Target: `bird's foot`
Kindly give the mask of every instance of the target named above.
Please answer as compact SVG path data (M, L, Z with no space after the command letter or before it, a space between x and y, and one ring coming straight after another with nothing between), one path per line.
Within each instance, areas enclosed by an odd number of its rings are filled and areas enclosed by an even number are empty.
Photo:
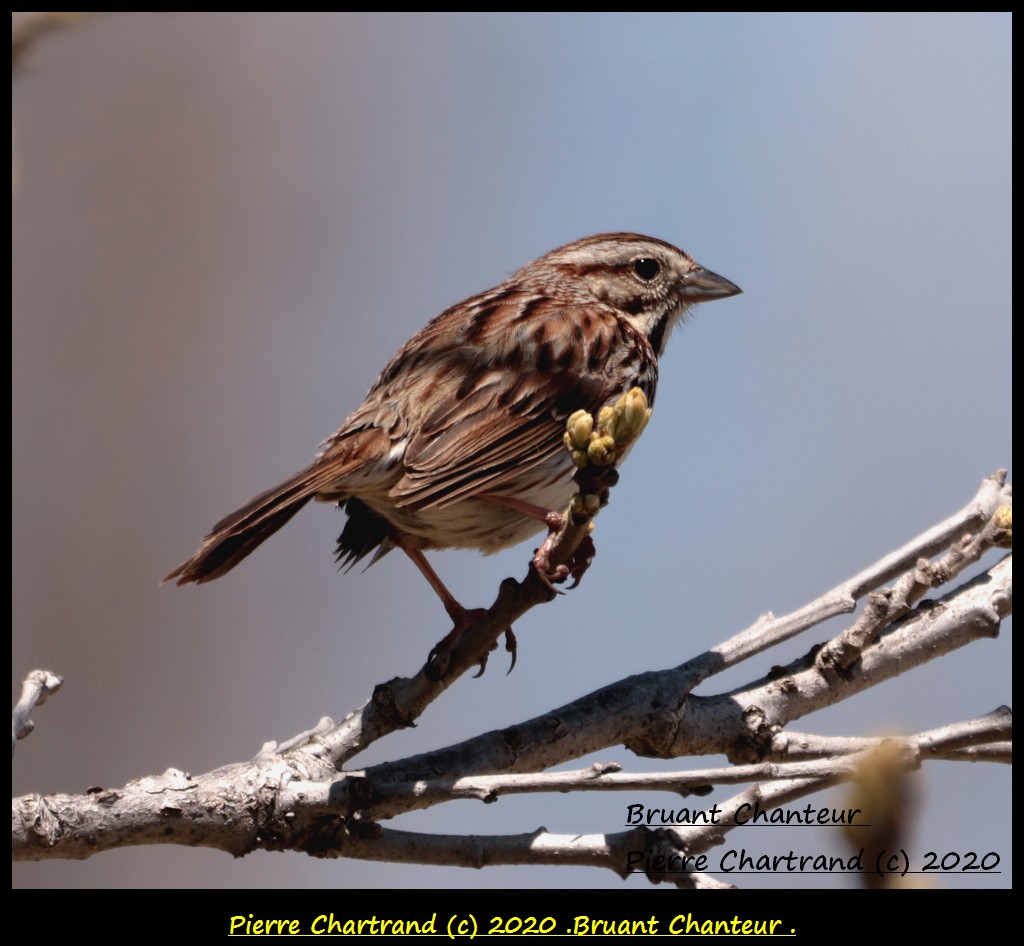
M531 563L541 581L555 594L560 593L553 585L563 583L570 575L570 568L563 564L553 566L551 559L558 537L565 526L565 515L554 511L544 514L543 520L548 528L548 533L541 545L536 551Z
M441 680L447 673L452 653L459 640L475 621L487 614L486 608L466 609L454 601L446 604L446 609L454 623L453 629L440 641L432 649L428 656L425 668L428 679ZM511 656L511 662L507 673L511 673L517 662L517 640L510 626L504 632L506 641L505 648ZM482 676L486 668L487 655L483 655L479 663L479 668L474 678ZM496 649L497 642L490 649Z
M567 562L556 565L552 564L551 558L562 531L566 524L566 516L552 511L547 518L549 533L535 553L531 563L541 581L554 593L561 593L553 585L564 583L568 579L572 579L569 589L576 588L596 555L596 548L590 535L585 535ZM581 496L575 498L569 512L575 525L578 515L591 519L599 507L599 496Z

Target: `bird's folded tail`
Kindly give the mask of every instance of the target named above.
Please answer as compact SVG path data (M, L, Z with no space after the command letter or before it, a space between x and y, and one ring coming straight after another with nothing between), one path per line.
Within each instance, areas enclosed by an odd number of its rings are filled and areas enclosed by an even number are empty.
M173 581L179 586L194 582L201 583L215 579L229 571L290 520L330 479L323 467L316 464L258 496L239 509L217 522L195 555L181 564L162 579L161 583Z

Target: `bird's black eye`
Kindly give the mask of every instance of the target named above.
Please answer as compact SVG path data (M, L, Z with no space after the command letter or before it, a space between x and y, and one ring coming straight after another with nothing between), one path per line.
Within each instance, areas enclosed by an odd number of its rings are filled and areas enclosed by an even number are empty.
M652 281L659 273L661 269L661 265L659 261L655 259L647 257L639 257L633 261L633 270L640 279L646 282Z

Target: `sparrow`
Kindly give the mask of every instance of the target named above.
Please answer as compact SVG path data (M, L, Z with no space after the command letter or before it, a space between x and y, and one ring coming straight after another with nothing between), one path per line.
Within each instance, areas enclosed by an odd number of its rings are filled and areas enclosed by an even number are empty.
M162 579L180 585L208 582L230 571L312 500L337 504L348 516L337 544L337 561L346 568L372 554L370 565L396 546L408 554L438 595L455 626L449 641L468 625L470 614L448 591L423 554L433 549L474 548L488 554L518 544L549 527L552 513L565 507L574 492L572 459L562 443L568 417L580 409L593 414L637 386L653 405L658 377L658 362L671 332L692 305L738 294L741 290L666 241L631 233L604 233L569 243L525 265L497 286L450 307L417 332L386 365L361 404L321 446L311 464L215 523L196 553Z

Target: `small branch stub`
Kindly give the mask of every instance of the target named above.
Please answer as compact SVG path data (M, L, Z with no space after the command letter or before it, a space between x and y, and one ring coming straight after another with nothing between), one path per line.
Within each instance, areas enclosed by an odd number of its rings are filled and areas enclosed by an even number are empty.
M63 683L62 677L47 670L37 670L31 672L23 682L21 695L12 712L12 757L14 753L17 740L24 738L34 730L34 724L29 717L35 707L43 704L49 696L57 692Z

